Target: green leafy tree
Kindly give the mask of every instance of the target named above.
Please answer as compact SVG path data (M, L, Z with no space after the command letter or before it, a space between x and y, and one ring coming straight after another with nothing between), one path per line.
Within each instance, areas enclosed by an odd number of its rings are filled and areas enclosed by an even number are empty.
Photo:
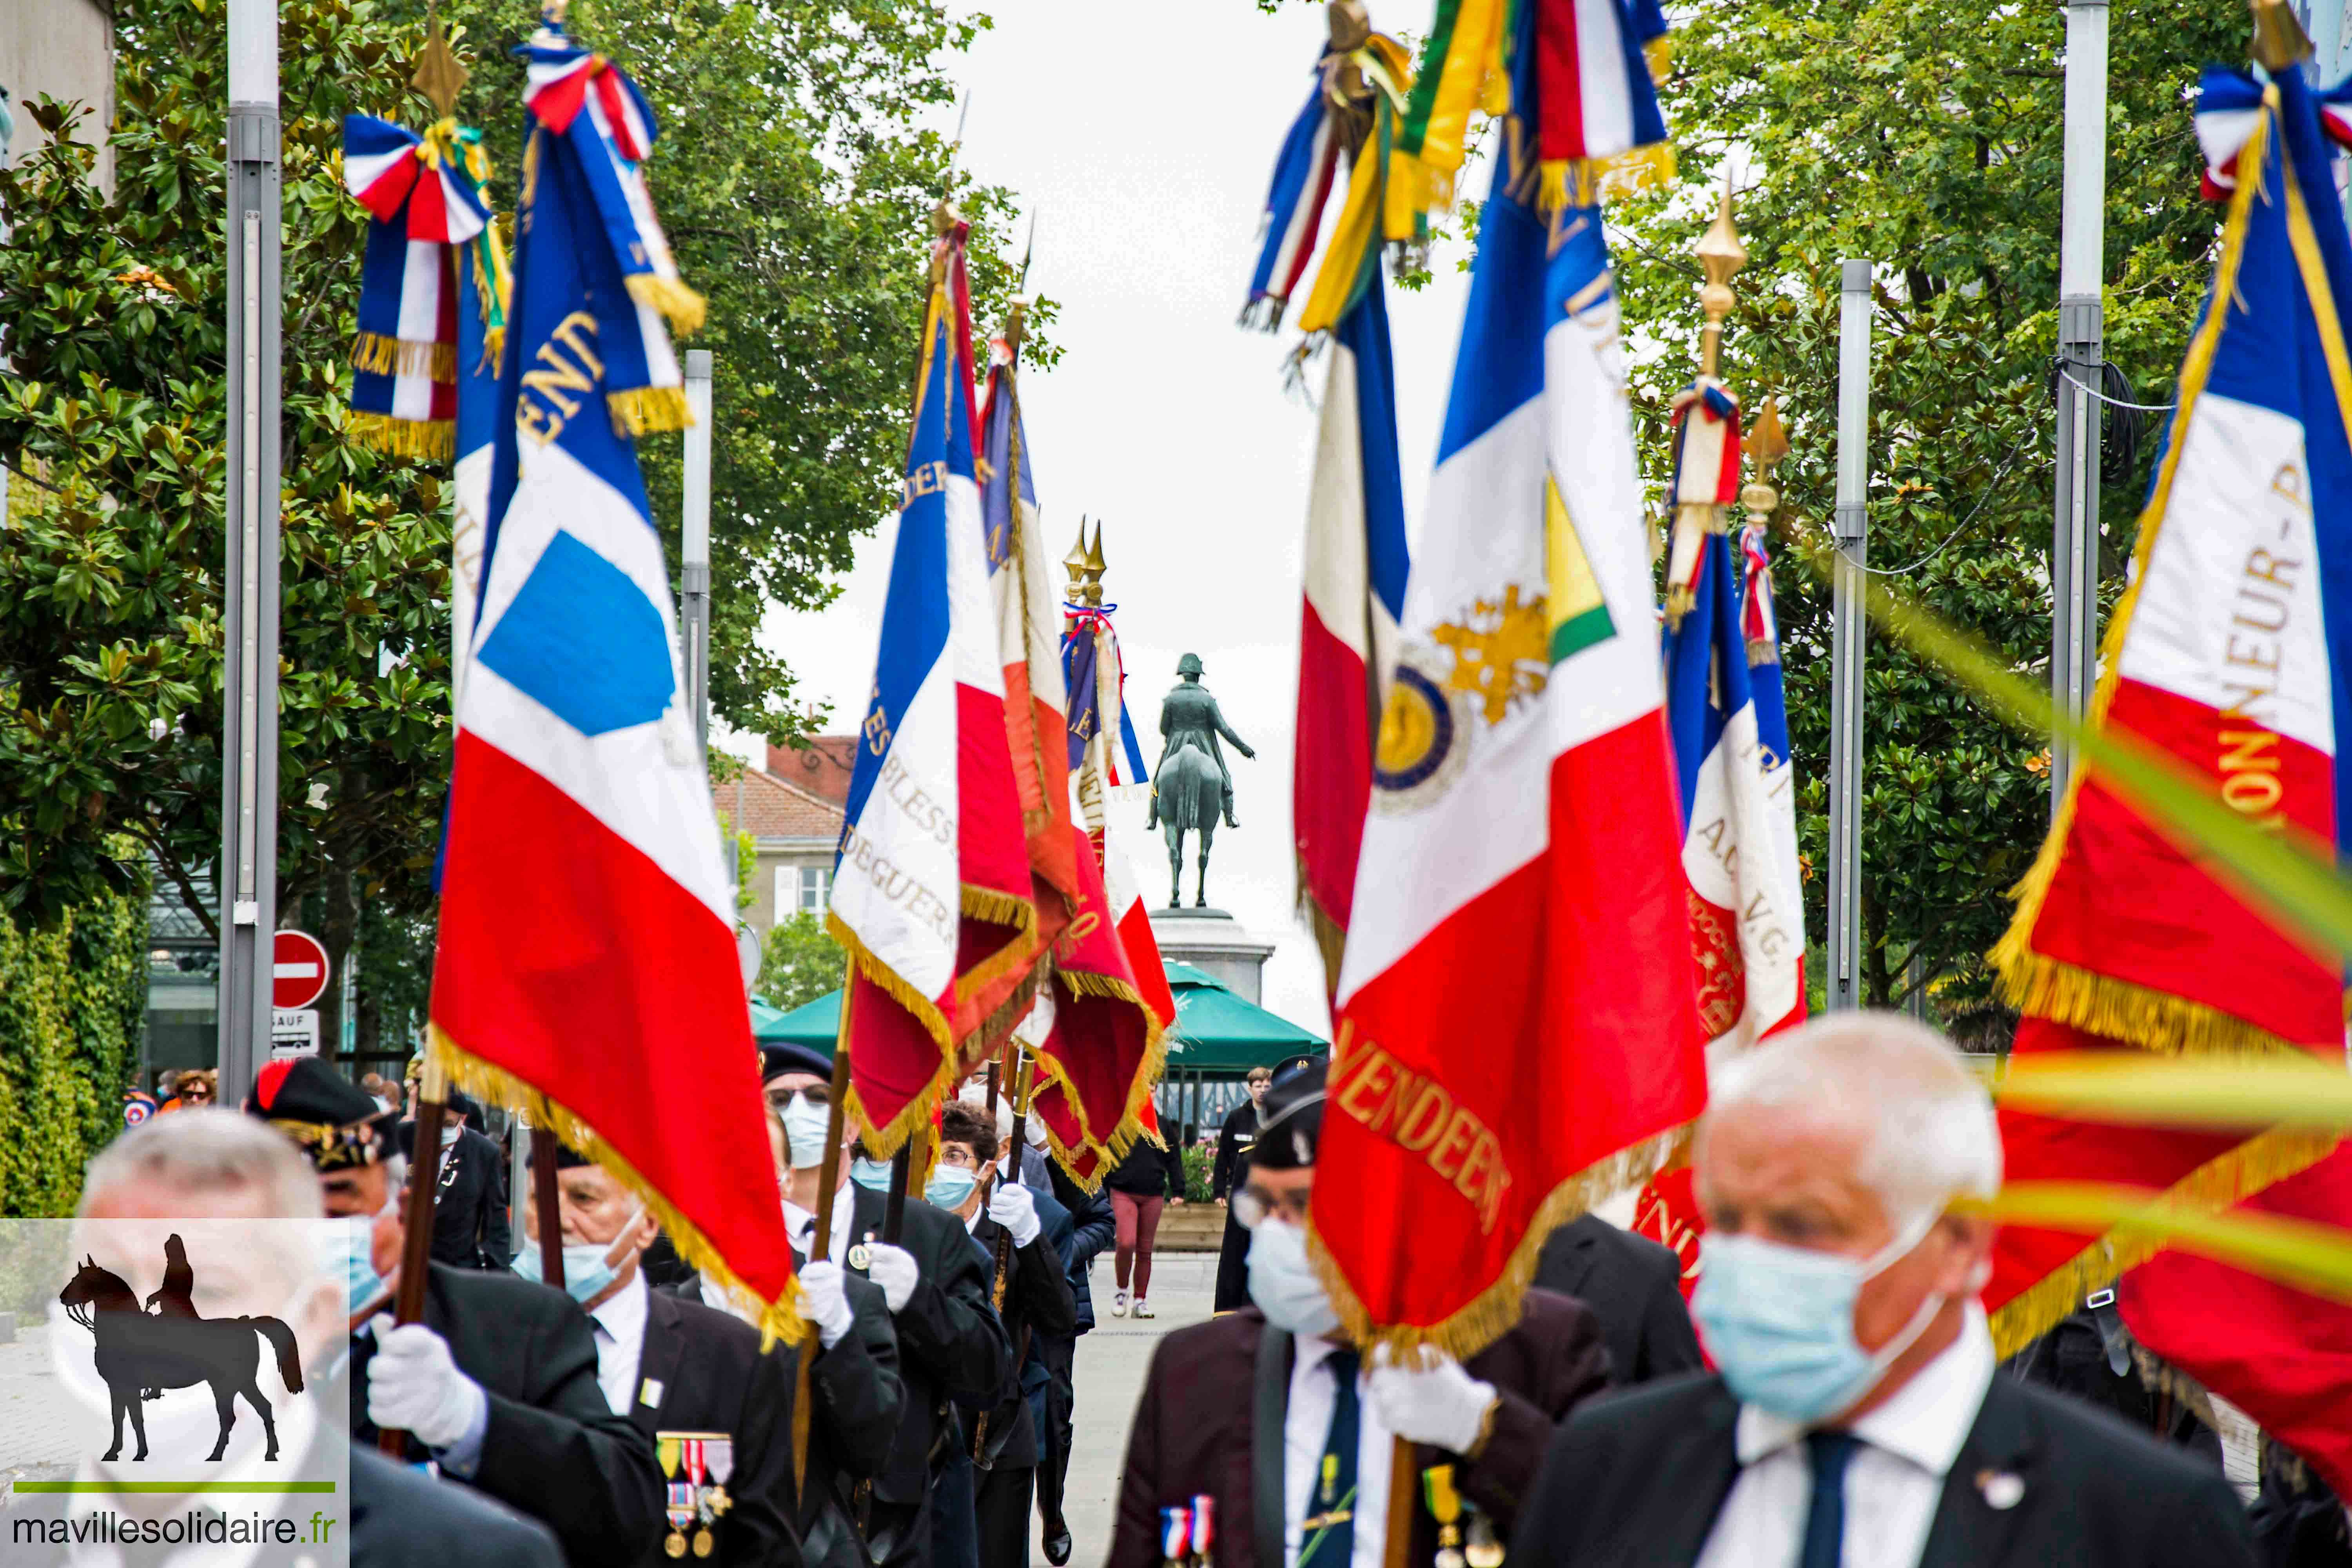
M56 102L26 106L52 141L0 176L11 242L0 250L0 456L18 476L0 544L0 910L47 923L93 895L138 886L148 863L194 906L219 838L225 415L225 15L222 0L120 0L116 124L104 128ZM893 505L915 358L930 205L948 179L950 150L913 119L950 94L940 64L983 26L871 0L583 0L573 27L635 72L666 130L652 179L689 280L709 294L719 383L713 705L729 721L782 740L812 718L791 701L791 676L752 641L766 608L825 603L854 544ZM284 0L279 8L285 196L279 908L316 928L340 964L360 932L362 1044L408 1018L429 963L430 877L448 769L449 542L443 468L369 452L350 439L349 373L364 222L340 185L341 118L356 111L420 124L430 112L406 83L424 33L421 0ZM459 112L489 129L505 176L492 193L510 207L521 75L507 50L537 18L526 0L446 0L475 78ZM980 319L992 321L1013 280L1006 195L965 185ZM677 437L645 444L657 516L674 531ZM110 200L90 179L99 134L110 133L117 178Z
M791 1011L840 987L845 973L845 953L838 942L826 932L821 918L804 910L775 923L763 943L761 963L752 992L780 1010Z
M1727 157L1741 185L1735 208L1748 254L1724 364L1751 414L1773 393L1793 423L1794 454L1780 466L1776 571L1810 929L1825 931L1830 605L1839 265L1848 256L1876 262L1872 385L1869 563L1885 584L1978 633L2038 681L2048 678L2054 356L2061 182L2063 14L2054 7L1998 8L1956 19L1917 0L1729 0L1689 13L1676 28L1675 72L1661 94L1682 155L1677 186L1609 208L1649 479L1665 484L1668 402L1696 365L1698 270L1691 248L1713 214ZM2008 889L2030 865L2046 825L2048 778L2044 745L1987 717L1958 687L1873 630L1865 652L1862 902L1865 998L1887 1005L1905 999L1908 959L1948 1018L1981 1009L1988 983L1979 957L2008 922ZM2105 267L2105 349L2150 403L2164 403L2206 284L2218 216L2200 200L2190 91L2202 61L2245 55L2244 15L2172 0L2113 16ZM2152 435L2103 488L2103 601L2114 603L2155 444Z

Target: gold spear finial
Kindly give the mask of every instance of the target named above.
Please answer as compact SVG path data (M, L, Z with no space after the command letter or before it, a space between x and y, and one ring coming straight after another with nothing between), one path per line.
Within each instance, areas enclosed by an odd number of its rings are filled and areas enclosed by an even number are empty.
M1101 578L1105 566L1101 552L1101 530L1097 521L1093 547L1089 548L1087 538L1086 518L1082 515L1076 543L1063 563L1069 578L1067 595L1071 602L1089 606L1099 606L1102 602Z
M452 118L457 100L470 74L449 46L436 14L428 14L428 37L421 53L411 84L434 104L438 120Z
M2298 18L2285 0L2252 0L2254 24L2253 58L2266 71L2276 73L2313 56L2313 47Z
M1775 465L1790 451L1783 423L1778 410L1776 396L1768 396L1757 419L1743 445L1753 476L1741 491L1741 502L1752 525L1763 525L1779 504L1779 493L1770 481Z
M1706 279L1701 289L1701 305L1706 320L1702 342L1701 377L1709 380L1717 375L1722 324L1738 301L1729 283L1746 265L1747 256L1733 220L1728 171L1716 218L1696 247Z

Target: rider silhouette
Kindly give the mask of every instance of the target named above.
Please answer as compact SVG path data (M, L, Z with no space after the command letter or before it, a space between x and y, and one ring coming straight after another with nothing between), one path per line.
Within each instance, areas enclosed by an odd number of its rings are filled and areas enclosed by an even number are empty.
M146 1299L147 1310L161 1315L194 1319L201 1316L193 1303L193 1272L182 1238L173 1233L165 1242L166 1268L162 1286Z

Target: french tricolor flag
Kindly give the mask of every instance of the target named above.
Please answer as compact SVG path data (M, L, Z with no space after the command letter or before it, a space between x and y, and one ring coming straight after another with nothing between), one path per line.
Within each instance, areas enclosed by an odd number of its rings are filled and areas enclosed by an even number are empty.
M615 336L639 331L611 240L588 194L578 146L535 124L520 218L510 344L499 390L482 591L458 717L430 1015L434 1052L459 1084L530 1113L635 1189L689 1263L762 1303L764 1327L793 1334L791 1255L778 1206L735 943L735 916L703 761L681 676L669 573L621 410L645 391L611 351Z
M1690 891L1693 952L1699 965L1697 1007L1708 1040L1737 1047L1802 1021L1806 1013L1803 965L1805 942L1794 818L1794 781L1780 693L1777 642L1750 638L1752 628L1769 636L1769 571L1760 529L1747 530L1737 556L1727 535L1711 528L1695 531L1695 600L1664 643L1667 711L1678 771L1684 829L1682 859Z
M929 1119L935 1102L1026 1012L1034 987L1036 921L1030 862L1006 729L1004 671L979 488L961 273L964 230L960 224L936 254L914 425L871 697L861 725L827 926L849 952L850 1106L873 1152L887 1155Z
M1358 861L1372 786L1382 674L1393 662L1409 567L1394 405L1393 367L1382 284L1376 266L1367 288L1334 331L1308 511L1297 718L1294 821L1299 901L1310 916L1327 960L1327 984L1336 984L1336 963L1353 904Z

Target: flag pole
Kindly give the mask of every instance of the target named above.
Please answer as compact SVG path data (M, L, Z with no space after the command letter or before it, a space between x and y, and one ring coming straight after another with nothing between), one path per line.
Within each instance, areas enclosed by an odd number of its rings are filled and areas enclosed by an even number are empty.
M1025 1064L1016 1067L1012 1092L1013 1118L1013 1141L1007 1153L1013 1181L1019 1182L1019 1155L1025 1131L1030 1070ZM1011 1232L1001 1227L995 1244L992 1307L1001 1317L1005 1297L1013 1247ZM992 1468L983 1458L991 1413L983 1409L976 1421L971 1458L977 1468ZM992 1121L999 1070L997 1062L992 1058L988 1068ZM1014 1369L1017 1380L1019 1364L1025 1363L1029 1333L1025 1323ZM1019 1043L1013 1040L1010 1044L1018 1059Z
M850 1084L850 1016L855 960L845 963L830 1083L826 1145L822 1155L815 1232L811 1240L809 1257L812 1262L828 1260L845 1124L845 1101ZM796 1504L805 1479L811 1428L811 1373L819 1342L813 1326L800 1346L797 1361L792 1426L793 1459Z
M402 1201L404 1229L399 1280L394 1300L394 1325L416 1324L423 1317L430 1257L439 1161L448 1087L446 1068L429 1052L420 1075L415 1131L407 1188ZM378 1430L378 1450L395 1457L404 1449L406 1434L403 1429L387 1427Z

